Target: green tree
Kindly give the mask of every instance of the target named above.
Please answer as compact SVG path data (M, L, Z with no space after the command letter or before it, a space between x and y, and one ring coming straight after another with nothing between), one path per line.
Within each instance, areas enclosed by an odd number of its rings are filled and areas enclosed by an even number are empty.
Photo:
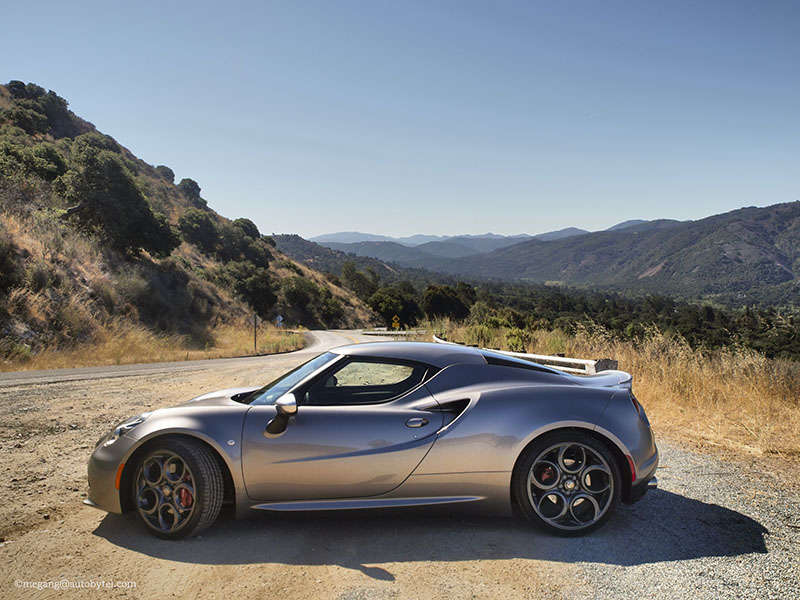
M260 232L255 224L250 219L244 218L238 218L233 221L233 225L240 228L247 236L258 241L261 237Z
M465 282L459 281L456 286L456 291L463 304L468 307L472 306L477 301L477 292L473 286Z
M380 315L384 323L389 327L392 323L393 317L397 314L402 325L407 326L415 325L420 314L420 310L413 293L413 288L409 289L402 282L391 286L381 287L369 298L368 303L373 310Z
M225 275L231 282L234 292L254 309L259 316L266 319L276 303L277 299L269 273L266 269L258 267L247 261L235 261L224 265Z
M456 289L448 285L431 285L424 291L422 302L422 307L424 311L429 318L447 317L458 320L464 319L469 313L469 309L461 299Z
M46 115L34 109L28 108L21 106L15 106L0 113L0 118L3 122L11 124L24 130L27 134L44 133L48 132L49 126Z
M212 254L216 249L219 238L217 226L211 216L206 212L191 208L179 219L178 225L182 235L186 241L195 245L203 252L207 254Z
M173 170L167 166L163 165L159 165L154 168L160 177L170 182L170 183L174 183L174 178L175 176Z
M344 285L349 289L355 293L357 297L363 300L367 300L377 291L378 287L377 275L373 272L367 275L362 272L358 271L352 261L346 261L342 266L342 274L341 278Z
M288 305L302 311L307 311L312 303L320 296L320 288L312 282L302 277L295 276L283 282L283 291L284 297Z
M65 212L65 217L76 221L80 228L94 232L112 248L125 253L134 254L143 249L157 256L167 256L181 242L164 218L153 214L145 198L119 157L112 152L100 149L80 137L72 143L73 168L59 179L61 191L66 200L74 204Z
M190 178L184 178L178 183L177 187L188 200L197 206L203 208L207 206L206 202L200 197L201 189L198 183L194 180Z
M40 143L32 148L3 141L0 145L0 173L9 175L16 173L32 174L48 181L52 181L67 172L67 163L52 143Z

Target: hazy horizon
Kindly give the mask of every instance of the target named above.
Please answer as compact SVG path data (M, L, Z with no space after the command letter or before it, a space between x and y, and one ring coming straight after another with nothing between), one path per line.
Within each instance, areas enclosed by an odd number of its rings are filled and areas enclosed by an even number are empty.
M111 4L95 0L75 5L47 2L8 5L0 50L6 59L3 80L33 81L66 97L72 109L146 161L171 167L177 176L197 179L210 206L227 217L251 217L263 232L296 232L306 237L355 230L398 237L431 230L435 235L540 233L570 227L597 231L628 219L696 219L746 206L763 206L796 200L798 185L796 158L800 153L799 85L795 63L800 51L800 4L672 3L668 5L519 2L490 5L470 2L416 3L245 3L232 10L210 2Z

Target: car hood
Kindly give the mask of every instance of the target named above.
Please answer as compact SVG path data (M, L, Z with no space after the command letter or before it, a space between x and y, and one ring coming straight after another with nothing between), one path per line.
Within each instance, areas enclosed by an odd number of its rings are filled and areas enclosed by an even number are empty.
M235 395L254 391L260 388L259 387L250 387L230 388L211 392L195 397L181 406L192 405L214 405L227 404L231 399Z

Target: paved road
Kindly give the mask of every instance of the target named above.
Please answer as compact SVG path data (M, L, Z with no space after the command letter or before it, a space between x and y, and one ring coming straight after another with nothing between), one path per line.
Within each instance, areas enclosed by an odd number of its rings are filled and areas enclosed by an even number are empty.
M0 389L30 384L38 384L153 375L234 367L249 367L270 364L275 361L276 355L263 356L154 363L147 363L63 369L21 371L0 373ZM293 356L321 353L328 349L346 344L380 340L385 338L363 335L360 330L336 331L321 331L306 332L307 343L304 349L289 354Z

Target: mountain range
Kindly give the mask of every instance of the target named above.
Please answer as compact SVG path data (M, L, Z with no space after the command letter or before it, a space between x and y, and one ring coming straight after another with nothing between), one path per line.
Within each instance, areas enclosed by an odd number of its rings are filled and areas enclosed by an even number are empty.
M530 239L539 239L543 240L558 239L588 233L588 231L573 227L568 227L563 229L535 235L526 234L508 235L495 234L490 232L483 234L464 234L451 236L418 234L402 237L398 237L353 231L349 232L339 232L321 235L309 238L309 240L323 245L338 244L349 244L367 242L389 242L411 247L415 247L434 242L452 242L465 244L490 240L495 243L495 248Z
M604 231L588 232L572 228L538 236L454 236L409 246L394 240L365 240L349 243L323 242L326 246L352 255L369 257L406 267L421 268L454 276L511 281L525 281L672 295L695 298L714 298L733 304L757 303L783 305L800 305L800 201L759 208L748 207L694 221L678 221L669 219L625 221Z

